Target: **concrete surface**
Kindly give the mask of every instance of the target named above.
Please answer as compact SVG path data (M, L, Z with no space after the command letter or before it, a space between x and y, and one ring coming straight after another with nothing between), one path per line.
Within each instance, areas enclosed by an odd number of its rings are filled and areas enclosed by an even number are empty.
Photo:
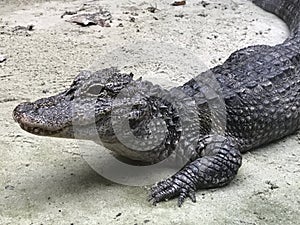
M210 4L204 7L201 1L189 0L186 6L174 7L170 6L171 1L161 1L125 0L113 2L108 0L94 1L8 1L1 0L0 14L0 55L5 55L8 59L0 64L0 125L0 224L132 224L286 224L300 224L300 146L297 134L278 142L244 155L243 165L236 179L229 186L218 189L197 191L198 202L194 204L187 200L182 208L176 207L176 200L165 202L154 207L146 201L149 187L131 187L111 182L96 173L81 156L81 152L77 141L34 136L21 130L12 118L12 110L18 103L52 95L64 89L79 71L112 60L104 55L117 48L115 52L122 51L122 46L130 47L134 41L143 41L150 54L138 56L139 62L131 61L131 69L143 77L166 87L182 83L193 75L178 73L181 64L195 66L198 62L179 54L181 49L200 59L205 68L220 64L235 50L249 45L260 44L275 44L281 42L288 35L286 25L273 15L267 13L244 0L206 0ZM67 22L60 18L64 11L77 9L84 3L103 6L112 13L113 19L110 28L94 27L82 27ZM150 47L153 42L171 44L177 60L171 65L165 65L163 60L158 64L160 53L164 60L171 51L159 51ZM34 24L34 31L13 31L15 26ZM141 62L160 52L155 63ZM148 6L156 6L159 10L152 14L146 10ZM158 70L165 67L165 71Z

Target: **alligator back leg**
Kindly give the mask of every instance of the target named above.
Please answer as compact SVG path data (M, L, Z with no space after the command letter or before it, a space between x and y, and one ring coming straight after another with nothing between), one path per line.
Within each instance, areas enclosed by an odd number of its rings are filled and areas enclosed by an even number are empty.
M169 178L156 184L151 190L150 196L150 200L155 204L161 201L173 198L178 196L178 206L182 205L186 197L189 197L194 203L196 200L195 193L196 189L219 187L223 186L229 183L235 176L242 163L242 157L237 144L233 142L230 138L218 135L207 135L200 138L197 149L195 150L196 154L186 166Z

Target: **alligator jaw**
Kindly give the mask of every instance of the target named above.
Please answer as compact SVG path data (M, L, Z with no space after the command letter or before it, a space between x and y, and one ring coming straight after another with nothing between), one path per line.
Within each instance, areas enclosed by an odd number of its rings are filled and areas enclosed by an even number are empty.
M81 139L92 140L99 139L98 133L93 134L89 131L95 126L95 121L92 123L76 124L78 123L73 124L73 117L72 110L64 111L58 106L52 107L55 109L50 109L46 106L44 110L45 114L54 116L50 119L49 117L45 118L44 116L38 117L36 113L41 110L40 105L35 102L25 102L20 104L14 109L13 113L13 117L15 121L19 124L22 129L32 134L42 136L47 136L65 138L77 138ZM101 134L101 127L109 127L109 120L101 119L97 123L99 130L99 134ZM61 115L65 115L65 121L61 120ZM43 99L44 103L43 103L45 107L47 99ZM60 113L65 112L64 114L58 114L59 110Z
M49 101L43 103L43 107L39 108L41 105L39 101L35 102L25 102L20 104L14 109L13 113L13 117L15 121L19 124L22 129L28 132L36 135L45 136L59 137L70 138L74 138L71 121L72 123L71 117L67 115L71 112L66 113L64 120L60 120L54 117L62 114L54 114L60 110L56 106L51 108L54 103ZM41 111L45 114L38 117L37 114L42 112ZM49 120L45 120L50 113L53 116L47 119ZM54 98L49 98L52 100Z

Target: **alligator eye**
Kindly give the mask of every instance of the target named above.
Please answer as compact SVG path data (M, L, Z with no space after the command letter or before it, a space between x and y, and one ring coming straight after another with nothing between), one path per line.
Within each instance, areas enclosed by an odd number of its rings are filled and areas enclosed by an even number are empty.
M101 92L103 88L103 86L98 84L94 84L96 85L92 85L88 88L86 92L91 95L99 95Z

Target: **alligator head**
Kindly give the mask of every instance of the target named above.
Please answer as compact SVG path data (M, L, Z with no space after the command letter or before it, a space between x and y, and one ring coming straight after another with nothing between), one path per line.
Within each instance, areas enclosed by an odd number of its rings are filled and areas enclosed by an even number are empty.
M116 68L110 68L94 72L83 71L76 77L70 87L62 93L46 98L40 99L34 102L28 102L22 103L15 108L13 112L13 116L16 122L18 122L22 129L35 135L92 140L99 144L103 145L107 148L129 158L145 161L155 161L165 158L174 148L180 136L181 131L179 119L176 109L172 105L169 92L163 89L158 85L154 85L150 82L139 79L133 81L133 74L120 73ZM145 149L141 153L139 149ZM177 99L179 95L174 95Z
M68 138L74 138L74 124L80 128L78 135L83 139L93 139L90 135L91 128L97 124L99 135L106 136L112 129L109 120L113 103L117 104L116 97L123 88L133 81L133 74L124 74L113 68L101 70L93 73L89 71L82 71L74 80L70 87L62 93L47 98L43 98L33 102L28 102L22 103L15 108L13 112L13 116L16 122L18 122L22 129L33 134L45 136L50 136Z

